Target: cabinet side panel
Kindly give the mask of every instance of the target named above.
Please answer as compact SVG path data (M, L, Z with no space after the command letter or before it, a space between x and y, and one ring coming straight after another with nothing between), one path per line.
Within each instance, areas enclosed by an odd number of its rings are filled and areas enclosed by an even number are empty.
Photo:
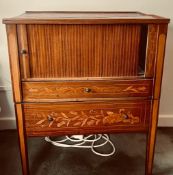
M161 88L162 78L164 62L165 51L166 41L167 33L167 29L168 25L166 24L161 24L163 25L159 25L159 32L158 41L158 45L156 64L155 80L154 91L154 99L158 99L160 98Z
M158 25L154 24L150 24L148 27L148 34L146 55L146 59L145 74L146 77L153 77L154 75L155 67L155 63L157 54L157 50L158 34L158 29L159 29Z
M29 175L29 167L28 160L27 143L25 129L24 120L23 116L24 117L23 113L22 106L21 104L16 104L15 107L17 118L18 135L19 139L19 143L20 149L21 159L22 167L23 175Z
M167 24L161 24L160 26L159 24L158 38L157 49L156 62L155 69L156 69L154 77L155 82L154 83L154 96L153 105L152 114L150 122L150 127L148 135L148 141L146 161L146 175L152 175L152 171L154 156L155 145L156 139L156 134L158 119L158 115L160 98L161 86L163 70L164 60L165 47L166 43L167 29Z
M11 75L13 91L14 101L17 102L21 102L21 91L20 74L19 62L18 51L17 34L16 25L14 24L9 24L11 25L6 25L6 28L8 41L9 59L10 63Z

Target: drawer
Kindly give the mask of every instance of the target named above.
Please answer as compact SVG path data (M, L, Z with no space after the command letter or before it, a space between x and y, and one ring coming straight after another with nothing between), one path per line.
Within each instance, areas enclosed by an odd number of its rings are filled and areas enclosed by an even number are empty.
M123 131L145 131L148 126L150 115L150 111L151 101L145 100L142 101L137 100L133 101L120 101L98 102L77 102L55 103L42 103L44 104L35 103L23 104L23 108L27 135L45 135L70 134L103 133Z
M106 81L70 81L48 82L23 82L22 84L23 96L23 101L26 102L40 102L63 101L74 101L79 100L79 101L84 99L87 100L94 100L97 98L107 98L130 97L151 97L152 95L152 85L153 81L149 79L145 80L140 79L142 80L128 80Z

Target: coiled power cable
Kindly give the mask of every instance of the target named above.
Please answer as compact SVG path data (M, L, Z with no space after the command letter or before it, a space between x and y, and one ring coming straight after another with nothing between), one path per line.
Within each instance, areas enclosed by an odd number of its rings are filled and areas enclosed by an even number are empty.
M93 134L95 135L82 136L81 138L77 138L74 136L65 136L65 138L58 140L53 140L53 139L49 137L45 137L45 141L49 142L50 143L55 146L59 147L63 147L68 148L68 147L77 148L86 148L91 149L92 152L97 155L102 156L104 157L113 155L116 151L115 147L113 143L110 139L108 135L109 134ZM98 148L106 146L108 143L112 148L112 150L108 153L102 153L96 150Z

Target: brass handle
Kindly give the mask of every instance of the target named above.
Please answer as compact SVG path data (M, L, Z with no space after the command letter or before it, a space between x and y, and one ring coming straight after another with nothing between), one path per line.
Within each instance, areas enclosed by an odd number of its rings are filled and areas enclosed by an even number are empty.
M54 120L49 114L47 117L48 122L49 121L50 122Z
M23 55L27 54L27 50L23 49L22 49L20 53Z
M86 88L85 87L84 92L88 93L92 91L91 90L90 88Z
M125 114L123 115L124 119L128 119L129 118L127 114Z

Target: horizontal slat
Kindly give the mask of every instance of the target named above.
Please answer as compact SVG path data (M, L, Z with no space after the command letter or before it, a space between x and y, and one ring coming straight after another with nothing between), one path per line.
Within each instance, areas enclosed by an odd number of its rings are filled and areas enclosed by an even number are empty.
M139 97L151 97L152 95L152 80L148 79L149 80L140 80L134 81L130 80L116 81L78 81L72 82L68 81L50 82L24 82L22 83L23 95L23 101L26 102L39 102L58 101L62 101L63 98L67 101L74 101L75 99L82 100L89 98L89 100L95 100L95 98L106 98Z
M68 132L69 135L71 131L74 133L94 133L99 131L102 132L117 131L122 131L123 129L131 131L138 130L145 130L148 126L149 119L150 115L150 108L151 102L146 100L142 101L136 101L122 101L100 102L89 102L85 103L79 102L67 103L61 103L29 104L23 104L23 106L25 117L25 123L27 135L46 135L50 134L52 135L56 134L60 134Z

